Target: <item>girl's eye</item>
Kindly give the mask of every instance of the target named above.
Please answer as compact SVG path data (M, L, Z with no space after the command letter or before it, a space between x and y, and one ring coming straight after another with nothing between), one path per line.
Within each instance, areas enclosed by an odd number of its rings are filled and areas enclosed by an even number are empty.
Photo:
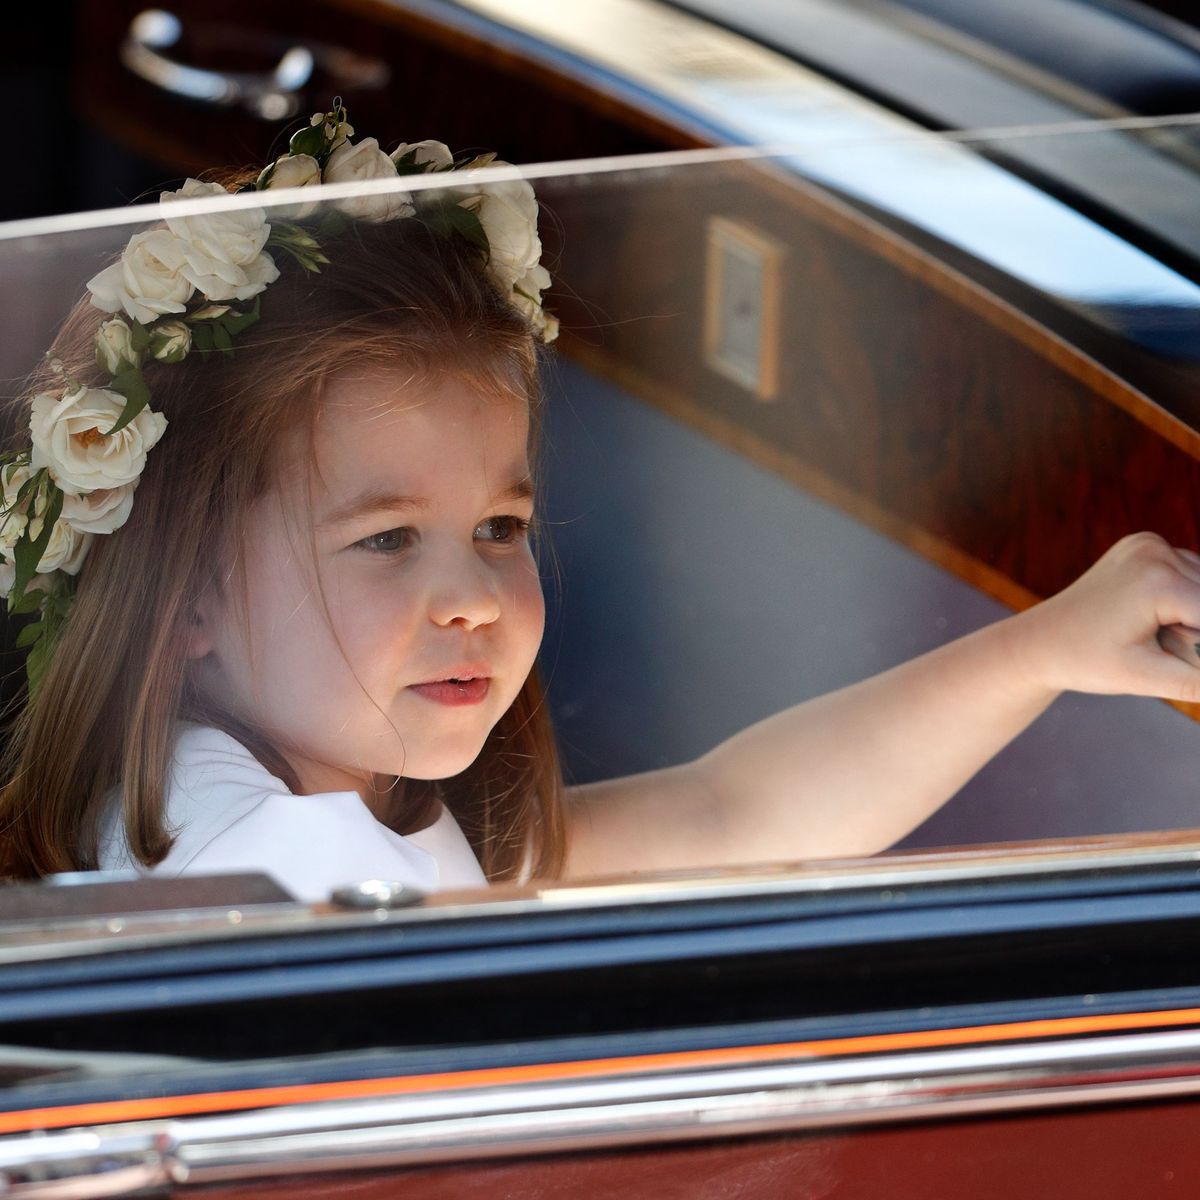
M475 539L502 544L514 543L523 539L528 530L530 522L526 519L508 515L490 517L479 524L474 531Z
M404 526L368 536L360 540L357 545L370 552L380 554L393 554L401 552L410 546L412 538L412 531Z

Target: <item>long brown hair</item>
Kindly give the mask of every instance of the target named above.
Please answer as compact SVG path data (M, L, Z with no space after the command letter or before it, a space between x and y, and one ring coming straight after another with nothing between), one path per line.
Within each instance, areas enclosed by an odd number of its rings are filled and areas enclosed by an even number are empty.
M98 823L110 789L122 785L125 834L133 856L148 866L161 861L173 842L164 822L165 790L178 719L192 719L227 730L295 791L299 785L283 754L259 731L235 725L193 690L188 677L189 622L197 600L212 581L216 564L241 545L240 522L254 500L270 487L282 431L316 423L323 381L340 368L375 363L403 366L419 374L460 373L482 387L527 398L535 431L541 405L534 340L526 321L487 280L470 246L431 232L415 219L376 224L356 222L322 244L331 262L314 276L280 260L281 276L261 297L261 320L238 337L234 356L192 353L182 364L145 366L153 407L168 417L169 429L147 459L129 522L114 535L96 538L80 576L73 612L35 694L24 705L11 727L0 792L0 866L9 878L96 867ZM558 873L565 852L560 768L539 681L533 673L468 770L442 781L404 780L402 826L443 802L452 810L492 880ZM71 377L98 387L108 383L95 366L93 341L101 315L86 301L79 302L52 347ZM60 382L43 374L17 403L24 416L12 423L25 429L31 396Z

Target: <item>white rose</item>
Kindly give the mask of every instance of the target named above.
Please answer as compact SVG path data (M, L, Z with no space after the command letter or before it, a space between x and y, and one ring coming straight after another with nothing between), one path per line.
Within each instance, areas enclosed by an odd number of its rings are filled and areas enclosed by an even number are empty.
M324 182L330 183L360 182L378 179L398 180L394 165L389 157L379 148L375 138L367 138L356 144L345 142L330 155L324 170ZM411 216L415 210L406 192L357 196L337 201L337 207L350 216L380 222Z
M101 489L78 495L64 495L61 518L79 532L97 534L110 534L125 524L131 511L137 482L114 488Z
M481 223L489 245L488 269L495 280L506 291L538 264L541 254L541 245L537 230L538 204L532 187L525 179L510 182L489 184L480 195L461 202L465 206L473 209Z
M55 522L46 548L37 566L38 573L48 573L59 570L71 575L78 573L89 550L94 535L78 531L66 521L61 518ZM35 517L31 525L30 534L35 538L39 536L42 526L41 518Z
M159 229L135 234L127 244L120 261L97 274L87 284L94 305L106 312L125 311L131 318L149 324L165 313L182 313L194 290L193 282L182 272L186 262L186 245L169 231Z
M551 278L546 268L538 264L525 273L514 285L512 303L532 321L535 310L540 309L541 292L550 286Z
M114 318L105 322L101 325L96 337L96 355L99 365L111 375L115 375L124 364L140 365L141 355L132 347L132 331L122 318Z
M262 173L268 177L264 190L288 189L316 186L322 184L321 169L316 159L306 154L281 156L272 167ZM312 214L318 206L315 202L271 208L272 213L292 219L302 219Z
M177 363L183 360L191 349L192 337L190 328L183 321L173 320L156 323L150 333L149 351L156 360L168 363Z
M146 454L158 441L167 425L165 417L146 408L117 434L106 433L119 419L125 407L125 398L112 390L80 387L59 398L45 392L32 401L31 423L32 443L31 464L33 471L47 466L57 485L68 495L118 487L134 482L144 469Z
M176 200L229 195L221 185L188 179L182 189L160 195L160 207L169 230L178 238L184 248L183 275L209 300L246 300L258 294L279 276L273 260L262 250L271 231L262 208L215 212L187 217L171 216L171 207Z
M0 471L0 502L4 511L0 514L0 549L11 561L12 555L12 548L22 535L28 522L27 514L15 507L20 489L30 477L31 471L27 464L22 463L17 465L6 464Z
M551 278L548 271L538 263L518 280L513 288L512 303L529 321L535 332L548 344L557 337L559 323L556 318L545 313L541 301L541 292L550 286Z
M559 334L560 324L558 317L543 311L540 323L535 322L535 327L544 343L548 344L556 340Z
M403 143L391 153L390 158L395 165L406 155L413 152L413 163L417 165L432 164L434 168L445 168L453 165L453 156L446 144L433 140L425 140L415 143Z
M316 159L306 154L281 156L276 162L267 182L267 190L282 188L296 188L321 184L321 169Z
M26 511L15 510L17 495L32 473L29 464L20 464L10 469L6 466L0 473L0 484L5 512L0 518L0 550L6 561L0 565L0 594L9 594L15 582L15 545L28 526L30 537L37 539L42 529L46 502L44 496L40 497L35 514L31 522ZM87 552L89 540L81 536L86 530L63 528L68 505L77 498L64 496L63 516L56 524L37 569L47 573L61 568L71 574L77 573ZM40 576L30 582L27 589L46 588L49 581ZM117 503L107 502L109 510L119 506L119 497ZM102 496L96 507L106 505L103 494L96 494Z
M90 545L91 535L72 528L61 517L55 524L37 567L38 572L46 573L62 570L69 574L78 573ZM5 522L0 533L0 549L14 569L12 575L5 574L0 580L0 588L7 594L12 588L15 578L14 547L28 524L29 537L36 540L42 532L46 501L41 492L34 516L29 520L25 514L12 513L14 520ZM23 465L2 481L6 505L13 503L20 487L29 478L30 469ZM28 585L32 589L37 580ZM64 508L69 498L64 497Z
M243 267L246 283L232 296L212 297L218 299L232 299L245 300L258 294L279 277L279 271L272 257L264 252Z

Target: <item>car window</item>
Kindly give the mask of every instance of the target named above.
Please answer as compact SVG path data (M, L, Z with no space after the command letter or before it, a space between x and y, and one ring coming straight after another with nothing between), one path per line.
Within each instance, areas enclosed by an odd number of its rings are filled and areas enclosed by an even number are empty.
M539 514L533 538L549 615L539 663L569 782L582 785L687 763L769 714L887 669L1063 589L1121 536L1151 529L1176 546L1196 546L1195 319L1200 293L1193 251L1196 173L1180 147L1189 126L1163 118L937 136L897 126L842 123L789 146L684 152L528 168L542 211L543 259L553 279L543 304L562 330L543 370L546 428L536 463ZM1067 694L895 847L924 848L1095 837L1193 827L1194 710L1155 699ZM160 219L155 206L10 224L0 231L0 271L4 273L3 374L17 397L89 280ZM1159 203L1169 175L1177 236L1131 224L1129 194L1119 214L1038 182L1029 162L1119 160L1155 163L1149 182ZM269 220L316 230L324 215L471 199L479 184L443 193L425 176L394 201L379 184L289 209L263 199ZM18 698L32 613L8 618L9 691ZM203 324L192 322L193 350L217 357L227 349ZM238 840L239 869L254 869L254 848ZM514 184L498 167L497 194Z

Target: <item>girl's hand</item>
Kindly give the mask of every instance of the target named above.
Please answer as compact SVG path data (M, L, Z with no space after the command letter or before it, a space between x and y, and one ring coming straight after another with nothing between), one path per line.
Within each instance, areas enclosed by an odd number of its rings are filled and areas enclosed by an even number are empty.
M1190 550L1175 549L1155 533L1139 533L1123 538L1067 589L1008 622L1014 660L1031 684L1054 692L1069 690L1095 693L1147 695L1188 702L1200 702L1200 669L1163 649L1157 638L1161 627L1177 624L1200 627L1200 556Z

